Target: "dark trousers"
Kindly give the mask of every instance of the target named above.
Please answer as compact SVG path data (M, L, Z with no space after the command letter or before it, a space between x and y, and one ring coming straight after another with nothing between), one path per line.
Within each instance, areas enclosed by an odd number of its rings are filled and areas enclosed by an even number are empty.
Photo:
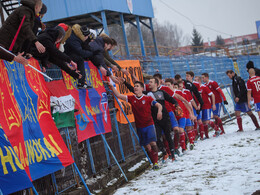
M75 54L71 54L73 55L69 55L73 62L74 61L76 64L77 62L77 68L80 72L80 73L82 76L82 78L78 80L78 83L82 83L81 84L85 83L86 79L85 65L84 60L82 57Z
M174 149L174 145L173 141L171 137L171 128L172 130L170 118L169 116L163 116L163 119L159 121L154 119L155 125L157 136L157 144L159 149L164 153L165 149L164 145L161 138L162 136L162 132L164 132L165 137L169 145L169 147L172 153L173 153Z

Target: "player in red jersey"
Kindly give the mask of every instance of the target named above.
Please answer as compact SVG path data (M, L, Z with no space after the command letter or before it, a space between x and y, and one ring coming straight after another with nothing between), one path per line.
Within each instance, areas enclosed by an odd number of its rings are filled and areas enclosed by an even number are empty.
M192 102L194 115L196 116L196 119L194 121L194 127L193 131L194 133L194 137L198 137L198 128L197 128L199 124L200 129L202 126L203 128L203 124L201 120L201 105L196 96L194 95L193 94L194 101ZM201 93L200 84L198 82L194 81L193 82L194 77L194 73L192 71L188 71L187 73L186 71L186 80L192 83L193 83L193 84L197 89L199 93L200 95Z
M201 130L200 128L200 135L201 139L203 139L203 135L205 132L205 137L208 138L209 138L208 131L208 125L211 118L211 108L214 110L212 111L216 110L215 101L215 96L213 92L205 85L204 86L201 82L201 77L197 76L196 75L195 79L198 83L199 82L201 90L201 95L204 103L202 107L202 119L204 126ZM210 101L209 99L211 99L211 103Z
M184 88L184 83L182 81L178 81L178 88L181 92L182 90L182 95L189 103L190 104L188 108L185 108L185 112L186 112L185 116L186 120L185 128L187 131L188 136L190 144L190 149L192 150L194 147L194 141L195 139L193 131L193 122L195 118L195 116L190 116L190 113L194 114L193 113L192 105L194 104L193 98L191 94L190 90ZM196 104L195 107L197 108Z
M158 121L162 119L162 105L155 101L152 97L144 95L143 92L144 88L144 84L140 81L136 81L134 85L134 91L135 95L125 95L121 94L115 89L111 83L108 83L112 90L115 96L130 103L132 107L133 115L134 113L135 122L139 139L140 145L145 147L146 150L149 156L153 163L154 164L153 169L159 169L158 162L158 149L156 143L156 133L154 125L154 123L151 112L151 106L156 106L158 110L157 117Z
M225 132L224 130L222 121L220 117L220 113L222 102L222 98L224 102L224 104L228 104L228 103L224 94L222 90L219 86L217 82L215 81L209 80L209 74L207 73L203 73L202 75L202 79L205 84L206 85L208 86L210 90L214 93L216 106L216 110L213 110L213 116L215 120L215 124L221 129L221 133L220 134L224 134ZM219 135L219 131L218 132L217 130L215 135ZM213 126L215 125L211 124L209 125Z
M180 132L179 130L180 138L180 144L183 154L186 150L185 135L185 131L184 131L186 124L186 120L190 117L194 118L193 111L192 113L192 108L188 101L185 99L187 98L185 93L184 93L180 90L179 85L181 85L184 83L180 82L180 84L176 83L173 84L174 96L175 98L177 95L183 97L186 101L186 103L185 103L182 101L177 99L178 102L180 106L183 111L183 114L181 115L177 115L176 117L178 121L179 125L179 126Z
M251 109L250 101L253 95L255 107L255 110L258 114L260 119L260 76L256 76L255 69L251 68L248 72L249 72L250 78L247 82L247 87L248 93L247 91L248 101L248 107Z
M180 155L180 153L178 149L179 145L179 141L181 146L184 150L183 151L187 150L186 149L185 142L185 138L184 129L186 122L185 116L183 116L183 110L185 107L187 108L191 107L190 106L188 102L185 98L182 97L182 93L181 91L176 93L175 90L178 89L178 84L176 83L176 88L175 87L174 83L172 79L166 79L165 81L165 85L169 87L174 93L173 96L177 101L179 105L180 109L173 106L172 105L173 110L175 113L176 118L178 121L179 129L179 133L180 137L177 137L175 133L174 135L174 139L175 151L176 154ZM182 122L180 125L180 118ZM182 118L184 119L181 119Z

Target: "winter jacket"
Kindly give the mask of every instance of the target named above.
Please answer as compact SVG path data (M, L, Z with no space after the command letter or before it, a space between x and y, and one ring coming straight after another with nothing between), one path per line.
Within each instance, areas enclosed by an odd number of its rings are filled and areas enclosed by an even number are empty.
M247 102L247 89L244 81L241 77L237 76L237 74L235 74L235 75L232 79L232 85L235 98L238 97L239 99L239 103Z
M84 36L81 31L80 29L80 25L76 24L74 26L73 24L71 36L68 38L64 46L65 52L68 55L76 55L80 57L81 58L87 59L93 55L93 53L89 50L85 50L84 47Z
M35 43L38 40L32 30L34 25L35 15L35 1L33 0L21 0L21 4L23 5L15 9L12 13L6 20L0 29L0 44L4 46L8 50L13 40L21 22L25 15L25 19L14 46L12 52L16 53L20 51L24 41L27 39L31 42Z
M97 38L90 42L89 44L89 48L93 53L93 57L90 58L91 62L98 68L103 67L107 70L107 75L105 76L110 76L111 74L111 73L108 69L107 64L106 66L104 54L105 52L104 48L104 44L105 44L102 37L97 37Z
M56 41L59 34L59 31L52 28L48 29L47 29L42 33L38 36L38 38L39 42L46 48L46 52L53 58L54 58L70 63L71 61L70 57L58 50L58 49L55 44ZM32 54L37 56L38 54L38 52L35 46L32 46L31 51ZM46 63L41 65L46 66ZM46 59L45 61L46 62L49 59Z
M120 70L122 69L119 64L112 59L109 54L108 51L105 51L104 53L105 63L108 67L112 68L113 64L114 65Z
M5 50L1 48L0 49L0 59L6 60L11 62L12 60L13 62L14 57L15 56L11 54Z
M200 107L201 109L204 103L199 92L198 91L197 87L192 83L190 81L184 80L183 79L185 86L185 88L189 90L191 90L189 91L193 94L192 95L196 97L200 104Z

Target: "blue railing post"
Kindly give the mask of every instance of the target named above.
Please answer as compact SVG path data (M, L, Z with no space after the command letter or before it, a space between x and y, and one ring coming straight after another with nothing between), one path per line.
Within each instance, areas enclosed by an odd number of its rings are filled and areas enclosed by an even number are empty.
M65 134L67 146L70 152L70 155L71 153L73 160L74 158L74 154L73 154L71 142L68 128L67 126L65 129ZM72 163L72 169L74 177L78 186L80 186L79 183L75 170L74 166L73 165Z
M107 145L104 141L103 139L104 149L105 147L105 152L107 160L108 167L112 166L111 165L109 153Z
M35 195L38 195L38 193L35 188L34 185L32 188Z
M128 182L128 180L124 172L118 162L110 147L107 142L104 135L102 133L101 136L105 144L110 152L110 153L114 159L120 170L124 177L127 182Z
M121 138L120 134L117 120L116 115L116 110L113 111L113 116L115 124L117 134L119 146L122 158L123 161L125 161L125 158L122 144L121 139Z
M55 174L53 173L51 174L52 182L54 187L55 195L59 193L57 184Z
M74 166L83 184L89 195L91 195L91 191L90 193L89 189L86 184L76 164L77 163L73 163Z
M89 139L86 140L87 148L88 152L91 166L92 172L94 174L96 174L95 166L93 158L92 150L91 149L91 145Z

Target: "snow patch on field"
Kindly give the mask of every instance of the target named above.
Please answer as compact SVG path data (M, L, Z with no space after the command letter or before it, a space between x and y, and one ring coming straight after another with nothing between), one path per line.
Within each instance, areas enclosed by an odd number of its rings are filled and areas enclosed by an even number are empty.
M222 135L217 138L212 138L213 132L210 135L210 139L202 141L198 141L193 151L189 151L183 156L178 158L176 162L169 162L165 164L160 163L161 169L157 171L154 171L150 169L134 180L130 181L127 185L119 189L115 193L116 195L129 194L133 195L138 194L147 194L151 195L166 194L181 194L190 195L198 193L203 195L216 194L228 195L231 194L251 194L257 190L260 190L260 131L254 131L255 127L248 116L242 116L243 122L244 132L238 133L235 131L238 129L236 120L229 122L224 126L226 134Z

